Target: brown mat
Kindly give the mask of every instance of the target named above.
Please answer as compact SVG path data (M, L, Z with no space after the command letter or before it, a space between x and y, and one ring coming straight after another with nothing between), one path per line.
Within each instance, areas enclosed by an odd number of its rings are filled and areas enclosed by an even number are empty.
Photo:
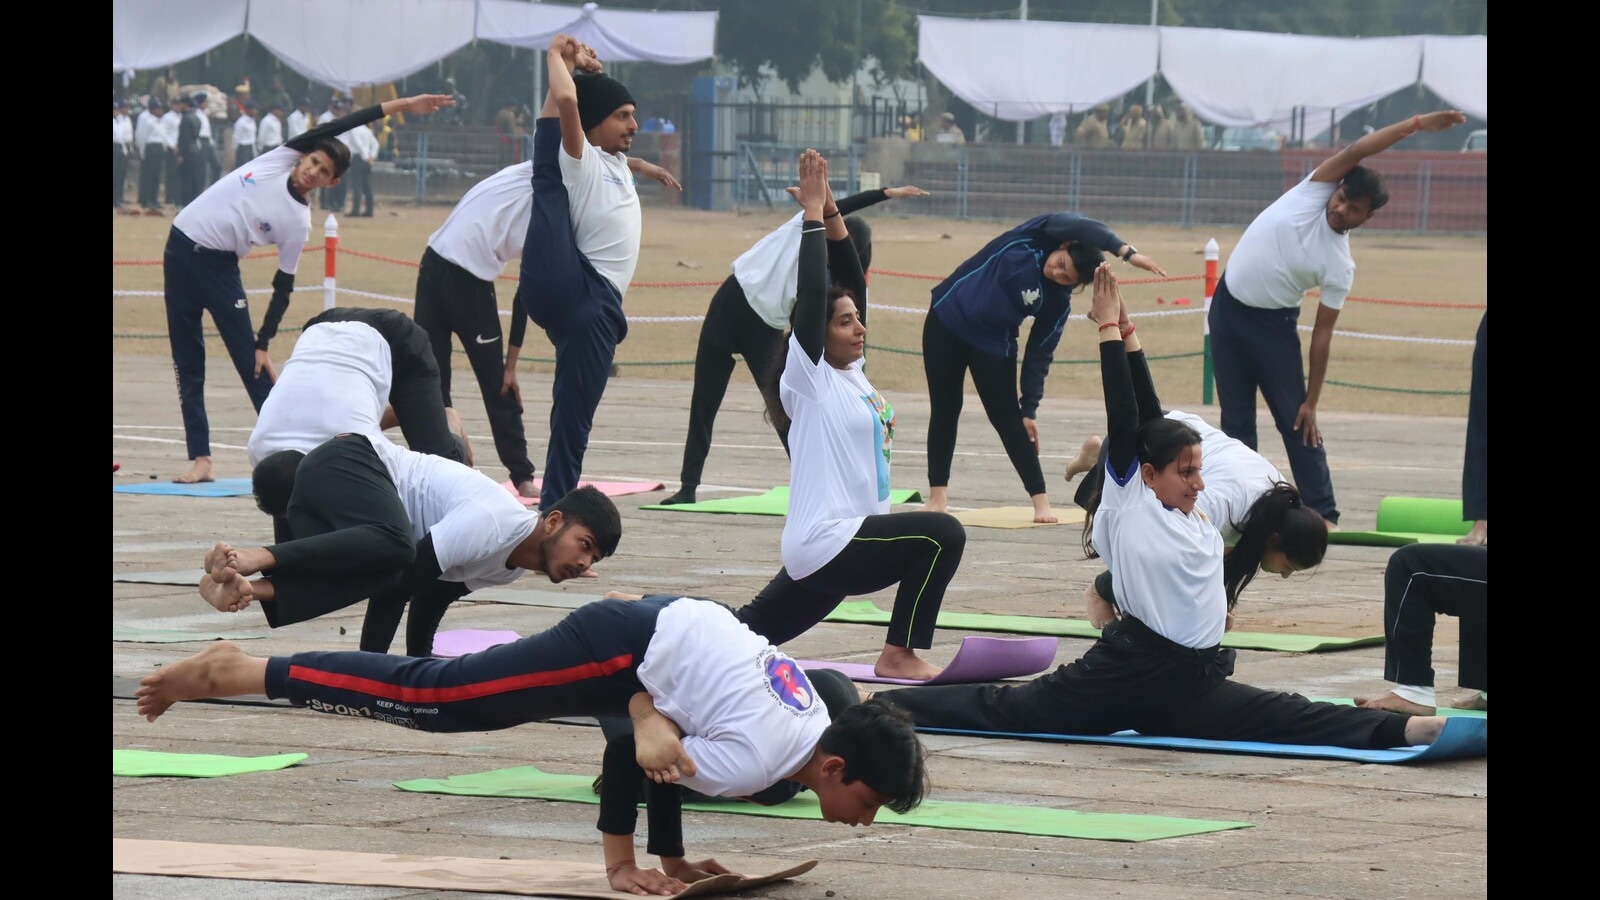
M511 860L442 856L420 856L113 838L113 873L387 887L585 898L631 898L637 895L610 890L602 865L545 860ZM811 870L818 861L811 859L779 872L758 876L721 875L695 883L674 897L697 897L740 891L784 880Z

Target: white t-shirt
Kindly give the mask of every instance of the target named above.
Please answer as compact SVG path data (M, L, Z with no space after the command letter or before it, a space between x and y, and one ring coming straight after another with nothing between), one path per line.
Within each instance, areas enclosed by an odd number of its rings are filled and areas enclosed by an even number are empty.
M1353 284L1355 265L1350 252L1348 234L1339 234L1326 222L1327 203L1338 188L1338 183L1312 181L1309 176L1259 214L1247 228L1229 258L1223 277L1230 294L1247 306L1265 309L1298 307L1307 289L1321 287L1321 305L1340 310Z
M380 434L369 434L372 444L392 476L411 524L411 537L417 541L430 534L441 571L440 580L464 583L469 590L512 583L527 571L506 565L511 551L534 531L539 519L499 484L479 471L447 458L425 454L397 446Z
M377 158L380 148L377 138L367 126L357 126L346 133L349 138L347 143L351 150L352 158L358 158L370 163Z
M277 116L268 113L262 117L258 125L257 144L262 153L281 145L284 141L282 124Z
M614 285L620 295L625 297L638 261L642 226L642 216L633 174L628 168L626 155L607 153L592 145L587 146L581 158L570 157L563 144L559 152L560 169L568 195L576 246L599 273Z
M287 146L281 146L253 159L219 179L182 210L174 220L173 225L197 244L210 249L232 251L242 259L250 253L253 246L277 245L279 254L279 270L291 275L295 274L302 250L311 232L311 214L309 206L290 193L287 178L304 154Z
M1198 505L1189 515L1165 506L1144 483L1136 457L1124 479L1118 477L1107 459L1101 502L1093 527L1093 546L1109 567L1115 580L1118 606L1159 634L1187 648L1202 649L1217 646L1224 635L1227 607L1223 578L1224 545L1220 534ZM1208 464L1202 447L1202 472Z
M779 331L789 328L791 314L796 301L799 264L799 253L804 215L802 210L755 244L731 264L732 271L750 306L767 325Z
M682 784L709 796L747 797L797 772L806 763L832 719L801 667L735 618L726 608L709 601L684 597L662 608L652 638L636 673L658 709L681 728L684 749L697 765L697 775L683 777Z
M1166 413L1167 418L1183 422L1199 433L1202 439L1202 471L1205 487L1199 494L1197 504L1218 530L1225 544L1233 544L1240 535L1236 527L1255 502L1275 483L1285 480L1278 469L1258 453L1193 414L1174 411Z
M346 433L378 434L392 384L391 346L377 330L360 321L320 322L303 331L261 409L247 444L247 454L252 468L272 453L287 449L308 452L336 435Z
M310 119L308 114L297 109L286 116L286 140L291 140L308 130L310 126Z
M255 119L247 115L242 115L235 121L232 132L232 141L235 148L248 146L253 148L256 142L257 126Z
M824 357L814 364L791 334L785 370L780 380L780 399L792 422L789 435L792 474L788 512L781 539L781 559L791 578L802 579L830 562L849 542L866 516L889 513L889 475L895 414L892 406L868 383L860 360L843 369L834 368Z
M438 255L485 281L492 281L500 275L508 262L521 257L532 208L532 160L504 168L479 182L461 198L442 225L429 237L428 244Z
M168 110L160 119L161 130L160 139L165 145L168 151L176 150L179 134L179 129L182 115L174 110Z

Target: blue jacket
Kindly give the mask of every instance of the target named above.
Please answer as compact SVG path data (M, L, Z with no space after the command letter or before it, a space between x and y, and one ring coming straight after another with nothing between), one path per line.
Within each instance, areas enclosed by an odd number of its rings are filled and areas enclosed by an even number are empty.
M1020 408L1024 417L1034 418L1043 395L1044 381L1070 311L1070 289L1042 276L1045 259L1065 242L1084 242L1113 254L1125 243L1102 223L1072 212L1037 216L994 239L932 290L932 313L956 335L979 351L1015 359L1018 355L1018 335L1023 319L1034 317L1022 366Z

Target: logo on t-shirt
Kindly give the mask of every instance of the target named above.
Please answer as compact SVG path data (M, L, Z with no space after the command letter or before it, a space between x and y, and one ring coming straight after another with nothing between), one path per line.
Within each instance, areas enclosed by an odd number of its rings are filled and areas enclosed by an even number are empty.
M272 225L268 222L263 220L258 223L258 227L261 232L265 234L270 234L272 230Z
M1038 301L1041 295L1041 290L1037 288L1024 289L1020 292L1025 308L1030 310L1034 308Z
M241 185L249 185L254 186L256 182L253 177L253 171L239 176L239 178Z
M801 713L811 711L815 702L815 693L805 673L793 660L772 651L763 662L769 688L782 704L796 712Z
M892 444L895 422L895 413L893 408L878 391L874 390L871 395L862 395L861 399L871 408L875 416L874 425L875 443L880 451L876 458L878 493L878 500L887 500L890 492L889 467L892 451Z

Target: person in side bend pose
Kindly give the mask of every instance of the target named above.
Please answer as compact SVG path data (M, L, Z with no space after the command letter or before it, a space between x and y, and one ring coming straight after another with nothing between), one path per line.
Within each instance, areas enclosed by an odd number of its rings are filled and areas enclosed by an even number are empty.
M1106 625L1099 640L1079 659L1024 685L949 685L878 692L874 698L908 711L919 726L1021 733L1107 734L1131 728L1143 734L1206 739L1381 748L1430 744L1441 734L1444 720L1313 701L1295 694L1270 691L1230 680L1237 653L1220 647L1228 610L1221 534L1195 503L1205 487L1201 438L1190 426L1139 407L1118 322L1121 296L1108 264L1096 270L1093 306L1098 323L1108 426L1104 491L1093 542L1116 578L1121 616Z
M554 346L556 361L550 415L550 434L540 498L541 505L551 505L578 484L593 420L607 382L616 348L628 334L622 303L638 261L642 222L638 197L625 156L638 129L634 99L622 83L607 76L591 48L566 35L556 35L548 50L549 92L534 134L533 201L523 252L515 305L544 330Z
M923 329L923 362L929 388L930 414L927 434L929 494L925 509L944 512L948 507L948 488L966 374L969 370L981 402L1030 498L1036 523L1055 522L1038 456L1039 440L1036 418L1050 364L1071 310L1071 292L1089 284L1104 252L1114 253L1123 261L1164 277L1163 269L1100 222L1074 213L1063 212L1031 218L989 242L932 290L932 304ZM1019 395L1018 336L1022 321L1034 317L1022 359Z
M1142 421L1157 415L1186 424L1201 436L1201 448L1206 467L1205 486L1195 505L1220 532L1225 548L1224 583L1232 627L1232 611L1244 589L1260 570L1283 577L1321 565L1328 545L1327 529L1320 514L1303 503L1298 492L1267 459L1189 412L1163 411L1137 330L1123 306L1116 321L1124 341L1136 403ZM1079 456L1067 464L1067 481L1081 472L1086 476L1076 491L1075 501L1090 514L1081 539L1088 558L1096 557L1093 540L1094 518L1100 504L1105 472L1104 448L1098 435L1085 440ZM1113 579L1109 571L1101 574L1085 591L1086 618L1099 629L1116 617Z
M796 214L732 262L732 271L713 296L702 324L695 359L693 392L678 491L661 502L665 505L694 503L711 443L713 426L735 364L734 355L742 357L763 397L772 405L777 398L782 343L795 303L800 235L803 213ZM862 192L837 201L836 208L843 217L864 274L870 267L872 249L870 225L855 212L891 198L928 196L928 191L910 185ZM789 429L786 421L772 422L787 454Z
M899 583L888 635L875 669L882 676L928 679L940 670L914 652L930 646L944 592L959 566L966 538L962 524L947 513L889 512L890 463L895 417L893 408L865 377L864 366L866 304L863 276L847 230L827 187L827 161L810 149L800 158L800 199L804 212L793 328L779 380L781 407L769 410L775 420L791 420L792 487L781 543L783 567L752 603L739 611L740 620L775 644L782 644L813 626L847 596L869 593ZM827 288L829 249L835 249L834 287Z
M431 654L434 635L450 603L479 588L510 583L529 571L543 572L553 583L578 576L616 549L621 535L620 516L611 500L592 487L580 488L536 516L486 475L452 460L398 447L380 435L344 433L305 453L288 449L271 454L254 468L253 484L259 509L274 517L275 544L247 550L220 541L207 554L199 586L202 597L219 611L237 612L258 601L271 628L306 621L370 598L361 637L361 649L384 653L389 648L408 602L406 653L417 657Z
M1459 685L1475 692L1450 704L1456 708L1487 710L1487 545L1417 544L1398 548L1389 558L1384 581L1385 679L1394 685L1388 693L1375 697L1355 699L1360 706L1415 715L1433 715L1437 710L1432 650L1435 620L1438 615L1452 615L1460 621L1460 646Z
M1238 241L1217 284L1208 313L1222 431L1253 449L1257 446L1256 395L1260 389L1283 440L1294 481L1309 504L1334 526L1340 518L1316 412L1326 374L1334 327L1353 283L1355 267L1349 244L1349 232L1365 224L1389 200L1382 176L1360 163L1420 131L1441 131L1466 121L1463 112L1449 110L1415 116L1359 138L1337 152L1255 218ZM1302 297L1310 288L1321 288L1310 344L1308 377L1302 357L1298 323Z
M336 435L348 432L374 434L398 424L410 449L472 465L471 447L458 415L440 402L439 377L425 331L399 310L337 306L309 318L261 410L246 446L252 468L275 452L291 449L305 454Z
M430 114L451 101L442 95L418 95L368 108L309 130L219 179L185 207L173 221L164 253L163 270L167 323L191 467L173 480L183 484L215 480L204 400L205 346L202 317L209 311L256 411L266 402L275 374L267 350L290 300L300 256L312 226L308 198L319 188L336 182L350 166L349 150L336 136L382 116L399 112ZM259 331L252 342L249 310L238 263L256 246L276 245L279 265L272 281L273 293Z
M539 497L524 430L522 397L515 366L524 340L526 317L513 309L508 350L502 350L500 312L494 283L509 261L522 258L533 202L531 160L506 167L473 186L454 207L444 223L429 237L417 277L414 317L428 334L439 373L443 404L451 408L452 334L460 339L482 396L498 456L521 497ZM628 156L627 168L681 192L681 185L665 168Z
M880 703L859 703L833 714L813 679L790 659L740 623L719 603L691 598L661 598L643 602L603 600L584 605L547 631L453 659L418 659L363 652L308 652L268 658L248 656L233 642L221 642L143 678L135 696L138 713L153 723L178 702L261 693L321 712L360 710L359 716L438 734L498 730L560 716L630 715L634 722L634 763L656 783L680 784L713 796L759 797L778 781L794 782L816 793L824 821L869 826L882 806L904 814L919 805L928 788L925 752L907 717ZM726 868L711 860L688 863L683 854L678 809L651 806L651 851L663 854L662 870L639 868L633 851L637 783L612 764L599 819L608 881L618 891L665 894ZM676 832L677 846L667 846L669 829Z

